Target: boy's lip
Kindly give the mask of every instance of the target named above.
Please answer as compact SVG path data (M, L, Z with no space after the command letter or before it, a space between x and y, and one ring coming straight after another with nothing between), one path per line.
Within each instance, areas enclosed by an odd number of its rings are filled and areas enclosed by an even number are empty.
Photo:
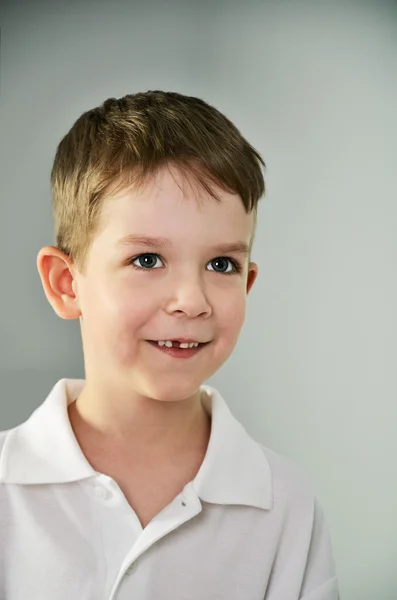
M146 340L149 341L155 342L162 341L167 341L185 343L194 343L205 344L210 342L208 341L199 341L198 339L182 337L175 338L171 338L163 337L165 338L160 338L156 340Z

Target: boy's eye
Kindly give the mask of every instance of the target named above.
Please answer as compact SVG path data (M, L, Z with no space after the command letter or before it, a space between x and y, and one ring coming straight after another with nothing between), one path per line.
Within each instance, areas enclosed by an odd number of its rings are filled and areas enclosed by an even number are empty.
M155 254L142 254L133 260L132 263L134 266L146 269L150 269L161 268L162 264L159 256ZM159 266L157 263L158 260L161 264Z
M152 253L148 253L146 254L142 254L131 260L131 265L135 268L141 270L154 270L163 267L164 265L159 255ZM212 260L207 264L208 269L218 273L231 274L240 272L241 268L235 260L225 257L218 257Z
M209 262L208 265L213 268L208 269L220 273L232 273L238 271L238 267L234 260L224 257L217 257Z

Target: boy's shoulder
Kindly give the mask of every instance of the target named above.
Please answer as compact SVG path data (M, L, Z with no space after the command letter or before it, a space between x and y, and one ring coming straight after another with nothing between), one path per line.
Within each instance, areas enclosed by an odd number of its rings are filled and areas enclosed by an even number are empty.
M300 491L307 494L313 493L311 483L308 477L305 473L303 469L298 466L294 461L262 444L256 441L252 440L256 443L263 453L269 466L272 478L272 483L275 488L284 491ZM7 438L10 436L18 435L18 431L23 423L5 430L0 430L0 464L1 464Z
M14 432L18 432L17 431L20 426L21 425L19 425L12 428L5 430L0 430L0 465L1 463L1 459L4 449L7 438Z
M4 454L5 444L8 437L12 432L18 429L18 427L14 427L7 430L4 430L0 431L0 484L3 483L3 479L4 463Z
M18 426L5 430L0 430L0 455L1 455L7 438L10 433L18 429L19 426Z
M313 487L308 477L302 468L291 459L275 451L253 439L250 435L245 432L246 436L251 439L250 444L256 445L264 455L265 461L259 462L266 471L270 477L270 482L271 496L273 496L273 506L283 507L285 509L292 504L299 506L305 510L313 510L316 501ZM7 450L7 439L11 438L13 439L18 438L19 431L23 424L21 424L9 429L0 431L0 481L3 477L6 461L12 457L6 456ZM246 468L250 471L250 466L247 461ZM256 453L248 456L255 457ZM257 477L261 474L257 471Z
M310 507L314 508L316 501L314 488L307 473L293 460L257 442L259 446L265 455L270 469L272 480L273 495L275 504L289 504L292 500L295 505Z
M258 445L264 453L267 460L272 468L272 471L276 472L280 477L294 480L297 484L299 482L308 484L309 480L303 469L292 459L283 454L276 451L261 443L257 442Z

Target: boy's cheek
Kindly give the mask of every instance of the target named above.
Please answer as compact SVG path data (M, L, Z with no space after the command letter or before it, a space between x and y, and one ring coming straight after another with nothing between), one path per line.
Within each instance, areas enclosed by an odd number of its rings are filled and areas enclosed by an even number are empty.
M236 327L240 326L244 320L246 308L246 299L245 294L240 293L237 295L232 295L232 294L223 296L222 301L216 305L216 313L221 320L225 322L231 327L235 326ZM233 322L229 321L233 318Z

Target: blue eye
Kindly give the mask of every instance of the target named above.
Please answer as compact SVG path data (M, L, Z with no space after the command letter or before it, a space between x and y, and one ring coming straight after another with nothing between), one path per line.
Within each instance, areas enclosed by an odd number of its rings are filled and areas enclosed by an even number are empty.
M225 257L217 257L209 262L208 265L212 266L212 270L218 273L230 274L238 272L241 270L237 262L229 258Z
M162 264L159 256L155 254L141 254L133 260L131 264L135 267L139 269L139 268L149 270L160 268ZM157 261L160 261L161 265L156 265ZM135 264L138 262L140 264Z
M208 270L221 274L231 275L242 272L242 268L236 260L226 257L218 257L211 260L207 265ZM154 270L165 266L160 256L154 253L147 253L134 257L129 263L133 268L142 271Z

